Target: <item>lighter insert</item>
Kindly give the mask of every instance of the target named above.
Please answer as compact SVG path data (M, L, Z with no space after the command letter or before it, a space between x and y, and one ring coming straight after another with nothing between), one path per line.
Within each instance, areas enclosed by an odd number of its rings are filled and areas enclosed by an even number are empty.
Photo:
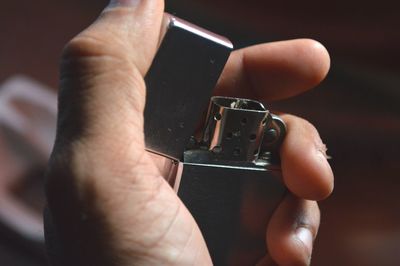
M218 96L210 97L233 47L229 40L174 17L166 15L168 22L166 31L157 54L145 79L147 87L147 99L145 111L145 138L147 151L166 157L165 175L195 219L204 237L214 264L219 265L244 264L247 257L262 257L266 250L265 234L269 219L286 192L281 177L278 150L286 131L285 125L280 118L270 113L260 102L253 100ZM200 130L199 125L209 102L208 115Z

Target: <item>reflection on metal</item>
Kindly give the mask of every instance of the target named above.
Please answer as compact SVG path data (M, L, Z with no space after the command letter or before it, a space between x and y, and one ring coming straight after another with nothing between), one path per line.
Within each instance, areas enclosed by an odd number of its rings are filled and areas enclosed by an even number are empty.
M266 251L266 229L271 215L285 194L285 189L281 182L279 170L272 170L254 165L245 167L233 167L228 164L224 165L183 163L183 169L180 183L176 185L178 189L178 195L187 207L197 222L203 235L213 261L214 265L233 265L238 261L244 261L241 257L250 258L255 255L254 260L240 265L256 265L256 259L262 258Z
M276 152L286 131L285 125L279 117L270 114L261 103L253 100L223 97L212 97L202 140L198 143L198 147L187 150L184 154L183 169L179 182L174 185L179 196L188 208L199 225L207 244L215 265L229 265L240 259L238 253L242 256L249 255L253 252L265 253L265 234L268 222L275 208L282 199L286 191L280 177L279 161ZM263 137L273 129L275 133L268 137L266 144ZM243 243L251 244L251 249L247 250Z
M206 144L208 149L214 151L214 156L224 160L247 161L251 161L257 158L260 150L260 145L262 141L265 126L269 117L268 112L261 103L251 100L222 97L212 97L209 112L203 139L204 144Z
M199 118L207 105L213 89L224 67L232 49L232 44L225 38L212 33L177 18L169 16L169 22L162 42L151 67L145 78L147 89L147 95L145 111L145 138L147 147L150 151L170 157L176 160L180 160L191 136L196 128Z
M265 235L268 222L274 210L283 197L286 191L281 179L278 151L286 132L286 127L280 118L272 114L258 101L247 99L224 97L209 97L228 58L231 47L226 39L204 31L188 23L176 19L172 19L158 53L146 78L148 91L145 115L145 137L147 149L158 156L163 155L169 159L157 160L164 175L174 187L178 195L194 217L204 237L215 265L228 265L240 262L249 266L256 263L251 258L259 259L265 255L266 247ZM196 129L210 99L208 113L202 131L202 136L197 138Z

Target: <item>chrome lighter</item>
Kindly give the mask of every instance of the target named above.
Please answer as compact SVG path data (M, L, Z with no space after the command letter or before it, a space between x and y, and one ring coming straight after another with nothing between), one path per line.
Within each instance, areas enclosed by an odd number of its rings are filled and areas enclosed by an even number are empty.
M159 50L145 79L147 87L147 98L145 112L145 134L146 148L151 152L166 158L165 175L195 219L203 235L215 265L250 264L255 262L247 259L264 255L266 250L265 232L272 213L286 192L281 177L278 149L285 135L286 127L280 118L272 114L259 102L254 100L216 96L211 98L212 91L225 65L233 46L228 40L177 18L167 15L167 29ZM198 131L198 126L209 103L208 114L203 126Z

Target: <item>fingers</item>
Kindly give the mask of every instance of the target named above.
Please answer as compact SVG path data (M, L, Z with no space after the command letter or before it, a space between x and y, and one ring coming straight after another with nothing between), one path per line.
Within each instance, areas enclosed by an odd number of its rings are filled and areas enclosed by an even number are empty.
M318 42L306 39L278 42L259 45L235 51L230 58L218 83L215 94L220 95L249 98L254 98L261 101L271 101L290 97L310 89L322 81L328 72L330 64L330 58L325 48ZM318 200L327 197L333 189L333 174L324 154L324 146L315 128L306 121L290 116L283 116L288 128L288 133L281 149L282 169L285 183L294 194L307 199Z
M297 198L295 196L288 194L276 211L270 221L267 232L267 241L269 256L279 265L285 266L288 265L309 265L312 252L313 242L317 234L320 222L320 213L317 203L313 201L309 201Z
M233 52L228 62L220 79L215 94L222 95L247 98L255 98L262 101L271 101L290 97L301 93L312 88L321 82L325 77L329 69L330 63L330 59L327 51L320 43L313 40L305 39L297 39L299 40L284 41L258 45L243 49Z
M282 115L283 120L287 123L287 134L281 148L281 159L283 179L289 190L296 195L302 198L313 200L320 200L326 198L333 191L333 173L327 160L326 151L326 147L323 143L316 129L307 121L291 115Z

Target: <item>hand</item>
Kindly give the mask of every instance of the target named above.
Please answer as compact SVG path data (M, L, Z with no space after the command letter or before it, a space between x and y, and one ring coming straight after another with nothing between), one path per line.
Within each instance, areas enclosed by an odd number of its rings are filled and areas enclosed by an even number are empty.
M57 138L48 168L46 190L50 215L47 223L51 222L64 254L62 258L50 258L60 265L208 265L212 263L203 238L193 218L160 173L157 160L145 151L143 131L143 113L146 90L143 78L150 66L159 42L163 20L163 0L114 0L104 11L96 22L72 40L66 47L62 58ZM285 183L291 192L277 209L266 231L269 255L251 259L263 265L270 265L274 262L280 265L307 265L310 259L313 242L319 226L319 210L316 201L327 197L333 189L333 174L324 155L324 147L315 128L304 120L290 115L282 115L288 126L288 133L281 150L282 168ZM329 56L321 44L310 40L295 40L260 45L237 51L232 54L216 89L217 94L255 98L261 100L274 100L293 96L318 84L325 76L329 67Z

